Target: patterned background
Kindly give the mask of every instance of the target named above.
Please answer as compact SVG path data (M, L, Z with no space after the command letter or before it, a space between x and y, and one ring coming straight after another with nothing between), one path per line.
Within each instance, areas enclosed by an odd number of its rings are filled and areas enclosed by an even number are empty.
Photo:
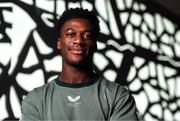
M135 98L139 112L145 121L176 121L180 120L180 35L180 23L175 16L162 7L155 4L148 0L145 1L141 0L66 0L0 0L0 120L12 120L19 119L20 115L21 115L20 110L21 101L29 91L50 81L58 75L61 70L61 57L54 48L56 47L56 41L53 28L54 24L65 9L73 7L83 7L96 12L100 20L101 32L98 42L98 52L96 52L93 60L95 69L108 79L127 86Z

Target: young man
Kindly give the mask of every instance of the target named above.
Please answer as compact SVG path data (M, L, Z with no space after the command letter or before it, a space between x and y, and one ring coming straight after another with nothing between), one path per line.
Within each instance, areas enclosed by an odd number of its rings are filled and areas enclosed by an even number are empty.
M135 102L133 98L129 93L124 87L112 82L108 81L102 77L98 76L94 71L92 65L92 59L93 55L97 48L96 41L100 30L99 26L99 22L97 16L90 11L84 9L78 8L67 10L63 13L59 21L58 27L59 37L57 45L62 57L62 72L58 78L43 86L35 89L29 93L22 103L22 115L21 120L79 120L77 121L84 120L82 121L93 120L120 121L129 120L134 121L138 120L136 112Z

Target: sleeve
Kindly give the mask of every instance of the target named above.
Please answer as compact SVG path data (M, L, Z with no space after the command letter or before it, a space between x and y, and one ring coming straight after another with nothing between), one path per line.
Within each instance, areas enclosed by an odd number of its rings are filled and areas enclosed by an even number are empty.
M123 90L119 91L119 88L116 94L112 109L111 115L110 117L110 121L121 121L119 120L126 121L124 120L129 121L139 121L137 113L135 101L134 99L126 89L124 88Z
M22 101L21 112L21 116L20 121L40 121L40 116L38 108L35 104L37 103L33 102L35 101L31 99L35 98L37 97L33 97L31 93L29 94L28 94L26 98Z

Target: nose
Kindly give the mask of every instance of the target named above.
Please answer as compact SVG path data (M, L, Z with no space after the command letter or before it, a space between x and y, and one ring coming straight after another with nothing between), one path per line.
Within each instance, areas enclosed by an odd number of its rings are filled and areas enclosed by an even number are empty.
M80 44L84 43L84 42L83 38L81 34L77 34L74 41L75 44Z

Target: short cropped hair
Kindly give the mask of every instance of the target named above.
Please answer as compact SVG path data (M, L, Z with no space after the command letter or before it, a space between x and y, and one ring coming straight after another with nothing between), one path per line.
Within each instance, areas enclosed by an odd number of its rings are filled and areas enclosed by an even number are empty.
M58 21L56 28L58 33L57 33L59 38L60 35L58 34L61 34L61 30L63 26L66 21L74 18L81 18L87 20L92 24L93 28L93 34L95 39L97 39L99 35L100 28L99 23L99 21L96 14L92 11L87 10L89 9L77 8L72 8L65 10Z

